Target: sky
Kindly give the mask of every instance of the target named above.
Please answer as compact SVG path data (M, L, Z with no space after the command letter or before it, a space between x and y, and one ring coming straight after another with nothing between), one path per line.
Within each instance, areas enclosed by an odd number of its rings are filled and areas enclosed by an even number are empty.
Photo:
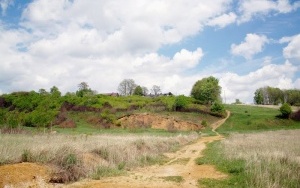
M188 96L195 82L205 77L212 76L218 78L222 91L223 102L230 103L237 99L245 103L252 103L255 90L261 87L268 86L284 89L300 89L300 1L288 0L217 0L211 1L201 0L53 0L0 0L0 94L8 93L16 91L37 91L42 88L48 90L53 86L57 86L62 93L78 91L78 83L87 82L91 89L100 93L117 92L118 85L124 79L134 79L135 83L146 87L150 90L153 85L158 85L164 93L171 92L177 95L183 94Z

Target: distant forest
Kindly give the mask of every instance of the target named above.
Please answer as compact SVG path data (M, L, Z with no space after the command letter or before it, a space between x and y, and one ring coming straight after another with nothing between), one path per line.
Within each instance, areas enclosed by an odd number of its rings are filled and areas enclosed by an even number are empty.
M293 106L300 106L300 90L298 89L280 90L282 89L266 86L268 87L263 87L256 90L254 96L254 102L257 104L272 105L276 105L280 104L287 103Z

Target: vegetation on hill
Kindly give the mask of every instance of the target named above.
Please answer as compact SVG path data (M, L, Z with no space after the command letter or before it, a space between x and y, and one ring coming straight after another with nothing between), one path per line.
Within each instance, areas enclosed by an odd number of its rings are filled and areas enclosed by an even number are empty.
M167 113L181 112L199 114L207 114L219 117L224 116L224 111L219 111L214 108L211 110L209 106L201 105L202 102L191 97L179 96L167 96L147 97L136 95L115 97L101 94L96 94L88 87L87 83L83 82L79 84L79 90L75 93L67 93L63 96L57 87L50 88L50 93L43 89L38 92L33 91L27 92L16 92L0 96L0 127L11 128L31 127L44 128L49 128L55 126L66 128L73 128L79 125L88 125L98 129L116 128L120 126L116 120L121 117L135 113L145 112L156 113ZM138 88L136 92L141 93L141 87L136 87ZM201 123L198 119L198 124L201 125ZM203 120L209 121L207 118Z
M227 110L231 111L231 116L222 126L217 129L218 132L222 133L239 132L243 132L268 130L285 129L289 129L300 128L300 123L294 120L290 119L284 119L280 118L280 111L277 109L267 108L254 106L240 105L226 105Z

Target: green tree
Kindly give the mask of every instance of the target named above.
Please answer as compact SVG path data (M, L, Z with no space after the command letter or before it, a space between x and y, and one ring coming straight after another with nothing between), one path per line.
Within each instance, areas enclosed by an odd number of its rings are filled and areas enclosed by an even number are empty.
M261 89L257 89L255 92L254 96L254 100L255 104L263 104L264 100L263 93Z
M137 86L134 90L133 95L137 95L142 96L144 95L143 90L141 86Z
M279 108L281 109L279 109L283 118L289 118L289 117L292 112L291 106L287 103L285 103Z
M194 85L191 92L191 96L198 100L199 100L205 104L209 104L214 102L215 101L220 100L221 88L219 85L219 80L215 78L212 76L209 77L201 79L203 80L198 80Z
M52 96L59 97L61 96L61 92L59 90L56 86L52 86L54 87L50 88L50 92Z
M82 83L78 84L78 90L76 91L76 95L79 97L83 97L87 95L93 95L94 93L89 87L88 83L86 82L80 82Z

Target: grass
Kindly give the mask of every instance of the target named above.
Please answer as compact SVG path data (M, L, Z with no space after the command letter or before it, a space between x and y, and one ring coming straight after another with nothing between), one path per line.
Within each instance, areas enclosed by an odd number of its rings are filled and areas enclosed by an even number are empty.
M279 110L275 109L258 107L253 106L239 105L226 105L227 110L231 111L231 115L229 119L220 127L216 130L220 133L227 134L233 132L253 132L267 130L291 129L300 129L300 123L292 120L284 119L277 118L276 116L280 114Z
M170 181L174 182L179 183L183 182L184 180L182 176L167 176L165 177L161 177L166 181Z
M199 137L195 132L194 134L185 135L161 136L132 134L122 135L74 135L54 134L26 135L0 134L0 164L5 164L22 162L35 162L57 166L56 176L63 177L55 182L63 182L74 181L84 177L94 177L109 176L113 174L117 174L122 171L140 166L161 163L163 162L162 153L171 151L178 147L186 144Z
M227 139L222 141L210 143L204 153L204 157L196 159L196 163L200 165L203 164L211 164L216 165L217 169L230 175L229 178L221 180L205 179L200 179L198 183L207 187L248 187L252 188L277 187L299 187L300 183L300 163L299 159L300 153L300 149L298 141L300 140L300 130L281 130L279 131L274 131L246 134L233 134Z

